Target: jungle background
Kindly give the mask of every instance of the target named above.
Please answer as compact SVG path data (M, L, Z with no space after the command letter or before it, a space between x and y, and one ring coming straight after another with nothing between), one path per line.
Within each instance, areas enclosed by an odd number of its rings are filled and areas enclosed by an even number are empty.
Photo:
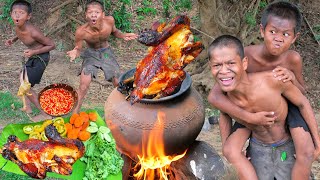
M152 0L103 0L106 15L111 15L115 18L117 28L124 32L136 32L150 27L154 21L166 22L178 14L186 14L191 20L191 29L197 41L201 41L206 47L216 37L222 34L231 34L240 38L245 45L256 44L262 42L259 32L260 13L271 0ZM78 74L82 61L78 59L74 62L69 62L66 52L74 48L74 33L77 27L85 22L84 11L86 0L30 0L33 7L31 22L40 28L44 33L55 41L56 49L51 52L51 59L40 84L35 86L35 90L39 92L44 87L53 83L66 83L76 88L80 85ZM320 0L292 0L300 9L303 15L303 21L301 35L292 48L300 53L303 59L303 74L307 89L307 96L316 114L318 124L320 120L320 17ZM10 13L10 5L14 0L0 0L0 78L0 107L13 109L16 113L19 108L4 104L9 93L14 99L19 86L19 73L21 68L22 54L26 48L19 40L11 47L4 46L4 41L15 36ZM206 117L217 116L219 112L208 104L206 100L207 95L214 83L209 70L206 48L196 60L186 67L186 71L192 75L193 85L202 95L206 106ZM127 42L123 40L111 37L109 41L123 72L135 67L136 63L146 54L148 48L134 40ZM104 81L103 73L99 72L98 77L91 84L83 106L85 108L97 108L103 114L103 106L110 92L114 89L111 83ZM221 143L217 124L209 124L206 118L206 123L198 139L206 141L211 145L221 154ZM13 115L0 113L1 128L10 123L19 123L23 121ZM312 169L315 179L320 179L320 163L315 162ZM15 178L1 171L0 176L6 179ZM16 98L14 101L20 102Z

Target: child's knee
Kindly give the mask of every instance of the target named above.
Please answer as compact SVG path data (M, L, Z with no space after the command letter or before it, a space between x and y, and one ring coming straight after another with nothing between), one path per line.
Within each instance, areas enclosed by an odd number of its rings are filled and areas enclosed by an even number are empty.
M306 146L308 147L300 148L300 149L296 151L296 161L306 164L312 164L312 163L314 159L314 154L315 150L313 146Z
M222 149L222 152L223 154L230 163L233 159L234 160L238 159L241 154L241 151L236 149L237 148L230 146L232 145L225 144Z

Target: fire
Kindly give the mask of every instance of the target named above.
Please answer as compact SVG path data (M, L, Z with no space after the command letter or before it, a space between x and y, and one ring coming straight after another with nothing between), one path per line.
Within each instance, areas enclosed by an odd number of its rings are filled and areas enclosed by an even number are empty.
M170 175L170 166L171 162L176 161L181 158L186 154L187 150L182 154L175 156L167 156L165 153L163 133L164 135L164 125L163 120L166 118L164 112L158 112L157 116L157 120L154 127L150 133L143 133L142 142L142 154L137 156L139 160L134 169L138 169L140 166L140 170L134 175L135 178L140 179L161 179L168 180L168 175Z

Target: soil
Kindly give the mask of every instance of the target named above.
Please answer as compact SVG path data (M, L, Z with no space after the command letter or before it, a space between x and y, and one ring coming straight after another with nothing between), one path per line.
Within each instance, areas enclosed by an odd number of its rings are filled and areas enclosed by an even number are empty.
M307 96L313 106L319 125L320 123L320 61L320 46L315 39L307 23L304 22L301 36L293 48L299 52L304 60L304 76L308 90ZM38 92L48 85L55 83L66 83L76 88L79 86L79 78L78 74L81 66L81 62L70 63L66 56L66 51L71 50L73 42L65 42L61 36L51 36L59 47L51 52L51 60L43 76L41 83L33 88ZM19 41L11 47L4 47L4 41L14 35L10 26L2 29L3 33L1 33L0 40L0 91L9 91L15 95L19 86L19 73L21 69L22 53L27 48ZM112 39L111 44L123 72L135 67L136 63L146 54L146 48L135 41L126 42L121 40ZM114 88L112 84L104 81L103 73L100 71L97 78L91 84L83 105L84 108L103 107L106 100L111 92ZM219 132L217 124L213 125L209 124L206 118L205 126L197 139L207 142L211 145L221 154L221 144ZM304 9L304 15L308 22L312 27L320 24L319 14L320 10L320 5L310 4L306 3L301 5ZM314 161L312 171L316 179L320 179L320 164ZM34 17L34 23L40 26L40 28L45 29L45 20L39 14L39 21ZM146 24L151 24L152 19L149 19ZM206 99L206 94L203 94L203 98ZM40 7L47 9L47 7ZM49 21L55 21L51 19Z

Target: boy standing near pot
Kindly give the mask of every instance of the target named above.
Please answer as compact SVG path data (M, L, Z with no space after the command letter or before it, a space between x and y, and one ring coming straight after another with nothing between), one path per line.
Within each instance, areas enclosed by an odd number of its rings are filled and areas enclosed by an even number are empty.
M245 54L248 58L248 63L247 72L257 72L273 70L274 78L285 84L290 81L303 93L305 92L302 74L302 60L300 55L295 51L289 49L298 37L301 26L302 17L297 7L288 2L279 1L269 5L264 11L261 20L260 30L261 35L264 39L264 43L257 45L249 46L245 48ZM296 160L290 177L300 179L306 179L309 177L312 163L314 159L318 157L320 152L320 142L317 128L317 124L315 120L306 119L306 123L303 119L298 108L288 101L288 113L286 122L289 128L295 146L296 156ZM223 112L231 116L241 120L243 124L247 123L251 124L268 126L273 124L278 117L274 112L256 111L250 113L231 102L223 93L217 83L208 96L209 102L214 106ZM249 137L250 133L243 135L239 141L240 136L234 136L245 127L240 124L236 123L232 132L222 128L221 133L225 134L226 139L223 145L223 152L229 162L233 164L237 170L240 178L256 177L256 173L253 168L251 163L243 154L241 150L245 142L246 138L242 139L244 137Z
M27 95L26 106L20 110L31 113L32 109L30 105L30 102L34 104L42 113L37 116L32 118L33 121L38 121L46 119L51 119L51 116L47 115L43 110L42 112L40 105L38 101L38 95L32 88L35 84L39 84L42 77L43 73L47 66L50 58L49 52L55 48L55 44L51 39L47 37L36 27L29 22L31 15L32 10L31 5L27 1L21 0L16 0L11 6L11 17L15 25L16 37L10 39L5 42L5 45L10 46L19 39L29 48L24 51L24 57L29 59L24 66L24 68L21 73L21 85L24 85L26 79L30 82L31 86L29 91L31 95Z
M67 53L71 61L80 56L83 41L87 43L88 48L82 52L81 57L83 60L80 76L80 83L78 91L79 102L74 110L74 113L78 113L80 109L83 102L84 97L88 91L91 80L97 76L98 69L103 70L106 80L111 81L115 87L118 85L118 77L120 74L120 68L112 51L107 40L111 34L118 38L121 38L127 41L132 40L137 38L137 35L133 33L123 33L115 27L115 22L113 16L105 16L103 5L100 1L90 1L86 6L85 12L86 20L87 22L76 30L75 37L75 48Z

